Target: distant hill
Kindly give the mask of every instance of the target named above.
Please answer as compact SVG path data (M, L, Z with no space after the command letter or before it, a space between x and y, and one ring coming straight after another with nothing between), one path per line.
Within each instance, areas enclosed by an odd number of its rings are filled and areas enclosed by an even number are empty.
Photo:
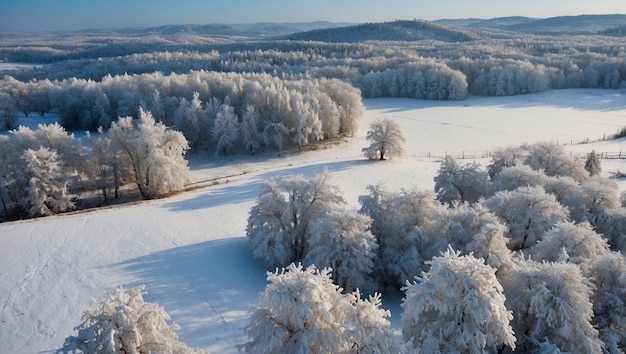
M482 28L495 29L532 34L603 34L612 35L622 33L618 30L626 25L626 15L615 14L617 15L591 15L569 16L554 17L542 19L537 19L517 16L511 17L504 17L484 20L478 19L461 19L453 20L447 19L435 21L437 23L444 25L471 28Z
M315 21L317 22L295 23L260 23L238 24L207 24L201 25L195 24L173 25L166 25L155 27L143 27L116 29L82 30L78 31L73 31L73 34L92 35L92 36L113 34L136 36L148 35L165 36L178 36L182 35L208 37L272 37L281 36L293 33L319 29L332 28L353 25L346 22L336 23L324 21Z
M569 16L555 17L537 20L504 27L504 29L520 32L536 34L597 34L605 30L626 24L626 15L582 15L578 16Z
M476 35L470 31L456 28L452 28L432 22L421 20L414 20L412 21L399 21L379 23L370 23L330 29L321 29L291 34L283 37L283 39L296 40L323 41L321 42L360 42L372 40L398 41L436 40L448 42L463 42L477 39Z
M433 21L436 23L447 26L463 27L478 28L486 28L501 29L507 26L516 25L529 22L535 21L536 19L526 17L516 16L509 17L502 17L490 19L480 19L476 18L460 19L445 19Z

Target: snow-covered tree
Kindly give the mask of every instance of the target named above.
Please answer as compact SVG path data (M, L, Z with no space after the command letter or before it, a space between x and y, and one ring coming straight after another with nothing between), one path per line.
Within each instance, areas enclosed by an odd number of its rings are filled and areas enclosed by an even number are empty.
M209 125L207 112L203 109L201 101L199 97L199 93L195 92L191 101L189 101L184 97L180 99L180 107L175 111L174 116L175 125L178 130L183 133L188 142L196 149L204 145L209 137Z
M371 145L362 149L365 155L369 159L375 159L384 160L386 156L390 158L402 156L404 152L404 148L403 146L405 139L399 124L390 118L385 118L383 119L379 119L371 123L367 135L367 140L371 142Z
M31 216L41 216L70 210L74 208L73 196L68 192L68 178L61 168L56 151L41 147L37 150L28 149L23 153L22 158L24 162L24 172L25 178L28 182L25 199L22 205L27 209L27 213Z
M179 341L176 332L180 327L174 323L168 324L171 318L160 305L143 301L144 286L128 290L118 287L105 300L92 304L91 308L83 313L83 322L75 328L79 333L75 336L66 337L63 348L59 351L66 353L147 353L194 353L185 344Z
M183 157L189 147L185 138L182 133L169 129L162 123L156 123L151 113L140 108L139 112L140 118L136 128L131 117L120 118L112 124L110 131L113 146L127 155L130 162L130 169L141 194L145 199L162 197L170 193L182 190L189 179L189 174L187 162Z
M277 149L282 150L284 145L284 137L288 134L289 130L280 122L270 122L265 125L263 132L263 142L265 146L269 146L273 144Z
M349 348L348 353L369 353L392 354L408 352L403 344L398 343L392 330L388 318L392 315L389 311L381 308L382 304L381 295L377 293L366 298L362 298L361 293L357 290L352 293L343 296L349 304L346 308L346 329L344 332L344 339L348 344Z
M288 267L274 273L268 272L267 278L269 283L263 292L258 295L257 302L251 310L250 324L245 329L251 341L237 347L245 352L259 353L399 353L401 347L395 343L388 319L390 312L381 309L380 295L376 294L362 300L359 291L342 295L342 288L332 282L331 269L327 268L318 271L314 265L305 268L292 263Z
M261 188L257 203L250 209L246 231L254 256L262 260L271 268L283 266L300 261L304 258L309 250L310 224L330 210L345 203L340 194L339 188L330 184L328 173L323 173L313 176L309 181L302 176L292 176L279 181L272 180L264 182Z
M0 92L0 130L12 130L18 127L17 123L18 121L19 114L16 102L10 95L6 93Z
M598 332L592 325L593 310L591 300L593 286L588 278L583 276L578 266L570 263L543 263L521 260L514 269L498 276L505 291L507 307L514 312L512 324L517 340L517 348L523 352L529 352L543 348L552 348L551 352L592 353L601 353L604 345L598 337Z
M487 199L481 202L491 211L509 228L509 233L510 239L509 248L513 250L521 250L532 246L541 239L542 234L560 222L564 222L568 221L569 213L565 207L558 203L553 195L547 193L540 187L521 187L512 191L502 191Z
M251 341L244 344L241 348L250 353L341 353L347 350L347 344L343 337L346 315L344 302L341 288L332 282L331 269L327 268L318 271L314 265L305 269L292 263L288 267L274 273L268 272L267 279L269 283L263 292L259 294L257 301L251 311L250 325L245 329Z
M554 195L557 201L562 204L571 197L577 193L579 189L579 185L572 177L566 176L561 176L559 177L550 177L543 183L543 187L547 194L548 193Z
M626 346L626 261L623 253L619 252L609 252L594 259L591 263L590 271L591 279L595 286L594 292L592 298L594 315L593 320L594 327L599 330L600 337L606 345L605 351L612 354L623 353Z
M481 353L495 350L504 346L515 349L515 337L510 323L514 316L505 306L505 298L502 287L496 277L494 268L484 264L484 260L470 255L462 256L459 252L449 248L446 252L430 261L430 270L417 277L417 282L407 284L403 289L405 296L402 305L404 311L401 317L403 338L407 341L411 341L419 352L430 353Z
M239 119L232 106L223 104L215 119L213 128L211 131L212 137L216 142L216 155L223 153L228 154L233 152L237 146L240 136L240 126Z
M605 239L600 235L594 231L590 224L586 223L578 224L568 222L557 224L543 235L541 242L536 244L528 250L529 253L535 261L545 261L550 262L563 261L579 265L585 276L591 276L590 271L591 263L597 258L609 252L609 246Z
M396 288L420 273L424 266L424 260L421 255L422 249L426 247L419 236L415 234L414 230L419 233L433 224L437 213L446 207L437 201L433 192L420 190L416 188L390 192L381 184L367 186L371 193L358 197L361 207L360 212L369 216L372 220L371 232L376 238L378 246L377 269L379 284Z
M541 186L548 181L549 177L544 174L542 170L534 170L526 165L515 165L517 166L505 167L499 173L492 178L492 189L494 192L508 190L513 190L524 186L528 187Z
M491 163L487 166L487 170L489 177L493 180L495 176L501 172L503 168L518 166L522 164L526 156L527 152L524 146L516 146L514 147L509 147L497 149L492 153L491 159L492 159Z
M378 246L375 238L368 229L371 223L371 219L350 209L334 208L311 222L308 240L309 244L309 249L303 260L303 264L314 264L319 267L332 267L332 276L336 283L348 291L360 289L366 293L372 293L375 288L371 274L374 269L374 264Z
M595 150L592 150L592 152L588 154L584 167L587 172L588 170L590 177L598 176L602 170L601 165L600 159L598 157Z
M475 257L484 259L486 264L498 269L505 266L509 266L513 263L512 254L508 248L507 227L489 210L481 204L471 205L465 203L454 205L450 208L438 212L435 216L433 224L426 228L422 228L418 233L421 237L419 241L421 254L424 259L428 260L442 253L450 246L465 255L473 254Z
M324 134L322 127L322 123L318 116L308 103L304 103L298 102L295 108L296 120L293 142L297 145L299 149L309 144L310 141L318 141L324 138Z
M579 182L583 182L589 177L589 173L584 169L584 161L568 154L562 146L549 142L541 142L528 146L528 153L523 163L536 170L543 170L547 176L570 176Z
M579 222L587 221L593 225L597 225L598 218L601 218L603 213L620 208L619 193L619 189L617 183L606 178L595 176L580 185L577 191L571 196L563 201L563 204L569 208L572 220Z
M465 202L474 203L488 194L489 186L489 180L486 172L482 171L477 163L473 162L463 165L459 164L453 156L447 155L441 163L437 174L434 178L435 186L435 190L438 200L444 203Z
M244 147L246 151L252 154L260 147L262 140L259 131L260 116L253 106L247 105L242 116L241 130L243 147Z

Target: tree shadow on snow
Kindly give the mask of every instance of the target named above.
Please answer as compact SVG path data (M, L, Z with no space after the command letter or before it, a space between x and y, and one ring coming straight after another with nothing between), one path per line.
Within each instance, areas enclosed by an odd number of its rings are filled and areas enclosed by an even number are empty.
M160 251L112 265L115 271L125 275L129 281L124 287L129 288L145 284L145 301L157 303L165 309L175 322L182 327L178 332L181 341L192 347L208 348L217 352L235 352L234 346L248 340L243 329L248 323L248 312L255 302L258 293L264 290L266 283L266 272L262 265L253 258L245 237L209 241Z
M221 206L227 204L234 204L252 202L258 198L260 189L263 183L273 178L279 180L291 176L303 175L306 179L316 174L322 173L326 170L330 173L346 170L375 162L364 159L357 160L348 160L307 165L297 166L291 166L259 174L250 178L250 182L244 183L233 182L219 186L212 186L196 191L197 196L191 198L165 203L163 206L173 211L183 211L196 210ZM337 181L333 182L332 176L329 183L336 184Z

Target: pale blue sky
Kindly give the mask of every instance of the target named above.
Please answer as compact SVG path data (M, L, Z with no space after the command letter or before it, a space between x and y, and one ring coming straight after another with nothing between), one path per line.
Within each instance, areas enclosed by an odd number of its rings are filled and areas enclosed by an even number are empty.
M444 18L464 18L471 17L488 18L517 15L533 17L546 17L566 15L626 13L626 1L622 0L416 0L309 0L224 0L220 1L198 0L0 0L0 32L15 31L66 30L92 28L113 28L143 26L156 26L166 24L248 23L255 22L308 22L320 20L336 22L377 22L401 19L419 19L434 20Z

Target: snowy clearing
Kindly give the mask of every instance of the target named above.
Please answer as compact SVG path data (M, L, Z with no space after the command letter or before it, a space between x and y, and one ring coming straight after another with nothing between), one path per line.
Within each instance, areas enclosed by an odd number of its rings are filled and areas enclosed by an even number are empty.
M456 155L480 153L499 147L549 140L567 144L590 140L589 144L565 146L571 153L617 152L626 146L625 140L600 141L626 126L626 94L617 90L582 90L555 91L512 97L473 97L459 102L441 102L405 99L373 99L364 101L367 110L358 135L303 153L268 152L251 156L211 157L189 156L192 175L196 181L218 180L216 184L165 199L57 216L0 224L0 346L3 351L31 353L53 351L61 346L66 336L72 335L91 299L101 299L118 285L129 288L144 284L148 293L144 298L163 307L181 327L179 338L188 345L220 353L237 352L235 345L247 341L243 329L248 319L248 311L266 284L265 269L252 257L245 238L245 227L249 209L255 202L260 184L268 178L301 174L308 176L328 169L332 183L340 186L348 203L357 208L357 196L366 193L367 184L385 181L391 190L414 186L429 190L433 188L433 178L445 153ZM365 160L360 150L366 146L365 133L372 120L390 116L403 127L407 139L405 158L381 162ZM626 160L602 160L604 173L626 169ZM393 326L399 328L400 307L397 301L388 305L383 299L383 307L391 309ZM479 159L482 166L488 164L489 159Z

